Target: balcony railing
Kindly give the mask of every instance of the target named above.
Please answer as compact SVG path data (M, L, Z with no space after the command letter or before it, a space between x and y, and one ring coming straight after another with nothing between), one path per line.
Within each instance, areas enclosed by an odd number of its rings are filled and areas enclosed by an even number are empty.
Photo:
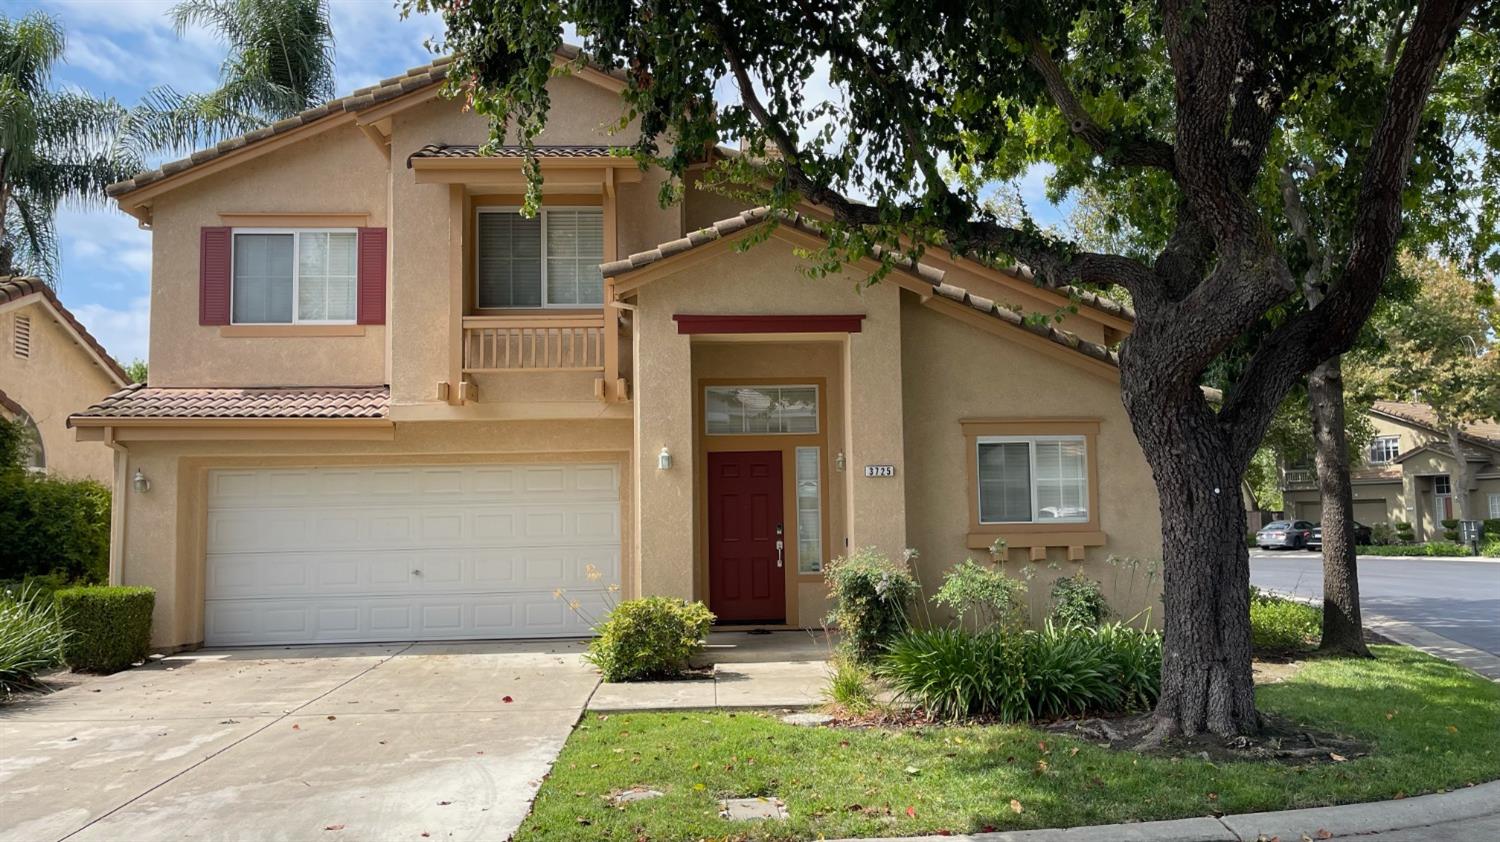
M603 371L605 364L604 318L602 314L561 316L471 316L463 318L463 372L470 373L529 371Z
M1304 490L1318 487L1315 469L1289 469L1284 472L1283 479L1283 490Z

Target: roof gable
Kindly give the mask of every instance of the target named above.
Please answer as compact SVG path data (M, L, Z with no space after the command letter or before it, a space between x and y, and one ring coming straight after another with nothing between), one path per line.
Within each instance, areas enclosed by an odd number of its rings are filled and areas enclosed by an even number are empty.
M1378 400L1371 406L1371 412L1408 425L1414 426L1439 435L1446 435L1446 431L1441 427L1436 411L1429 405L1423 403L1386 400ZM1462 425L1461 438L1491 449L1500 449L1500 419L1490 419Z
M40 306L49 311L57 322L73 339L93 364L98 365L119 388L131 383L130 377L119 364L59 300L53 290L37 278L17 276L0 276L0 309L6 310L32 305Z

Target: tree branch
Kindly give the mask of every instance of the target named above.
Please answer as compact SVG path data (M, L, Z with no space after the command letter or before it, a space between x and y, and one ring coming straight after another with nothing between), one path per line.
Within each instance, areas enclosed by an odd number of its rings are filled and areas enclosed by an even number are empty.
M1040 40L1033 38L1029 46L1028 61L1041 77L1050 97L1068 121L1070 130L1110 164L1120 166L1138 166L1156 168L1175 175L1176 164L1172 145L1163 141L1147 137L1123 137L1112 134L1099 125L1077 97L1048 49Z

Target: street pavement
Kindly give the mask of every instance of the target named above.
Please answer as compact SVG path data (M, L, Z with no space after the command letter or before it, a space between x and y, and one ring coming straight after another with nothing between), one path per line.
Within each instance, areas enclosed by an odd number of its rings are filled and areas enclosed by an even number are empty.
M1422 560L1360 556L1357 564L1362 609L1367 613L1403 621L1462 644L1500 657L1500 560ZM1263 588L1320 600L1322 595L1322 558L1317 553L1252 550L1250 560L1251 583Z

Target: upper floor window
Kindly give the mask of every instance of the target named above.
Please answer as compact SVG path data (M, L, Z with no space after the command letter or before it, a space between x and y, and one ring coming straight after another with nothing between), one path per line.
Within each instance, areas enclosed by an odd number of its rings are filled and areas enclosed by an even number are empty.
M1089 468L1086 440L1084 436L979 436L977 440L976 463L978 506L978 519L981 524L1049 522L1058 523L1081 523L1089 521Z
M236 324L354 323L357 315L358 274L357 269L358 234L354 230L330 229L324 230L236 229L232 238L232 322Z
M1438 475L1433 477L1433 493L1438 496L1448 496L1452 494L1451 481L1449 475Z
M599 267L604 259L603 211L584 208L543 208L534 219L524 218L517 209L480 209L477 217L476 295L478 308L599 307L603 301L603 280Z
M1368 450L1368 461L1372 464L1388 464L1394 461L1400 454L1399 436L1378 436L1371 443Z

